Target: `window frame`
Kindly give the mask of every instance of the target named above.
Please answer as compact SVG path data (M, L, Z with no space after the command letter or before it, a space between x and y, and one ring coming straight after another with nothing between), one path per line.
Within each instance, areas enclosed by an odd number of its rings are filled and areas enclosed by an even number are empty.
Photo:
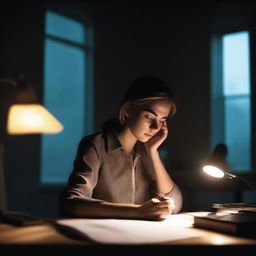
M220 137L223 143L225 140L225 126L224 117L225 119L224 99L221 100L218 105L218 109L213 110L216 106L216 102L215 100L219 95L223 87L223 65L222 61L223 57L222 38L223 35L231 33L236 33L244 31L248 31L249 39L249 61L250 69L249 73L250 79L250 99L251 111L250 116L251 120L251 141L250 145L251 161L251 166L250 170L246 171L241 170L240 172L236 171L236 174L241 176L248 175L256 175L256 147L255 143L252 142L256 140L256 121L254 117L256 113L256 88L253 86L256 82L256 28L252 29L252 26L245 25L247 26L241 26L234 28L227 28L216 31L213 32L210 40L210 66L211 70L210 91L210 111L211 119L210 130L211 128L210 148L212 151L216 144L220 143L220 141L215 139Z
M84 135L93 133L94 127L94 105L93 74L93 40L94 42L93 33L93 27L91 23L87 20L79 20L64 12L58 10L54 10L47 8L44 12L43 52L45 52L46 39L49 39L68 45L82 49L84 54L86 57L86 63L84 73L85 78L84 85L85 86L84 91L84 112L87 117L83 124L83 131ZM86 39L84 43L79 43L71 41L70 40L51 35L46 32L46 17L48 11L61 15L83 24L85 28L84 33L85 31L85 37ZM39 189L47 189L51 188L57 190L65 184L66 184L66 181L54 182L42 182L42 173L43 171L41 167L41 162L42 160L40 156L40 162ZM42 102L44 102L44 87L45 81L43 81L42 98ZM45 56L43 59L43 63L45 63ZM42 150L42 143L39 144ZM42 135L41 137L41 142L42 142Z

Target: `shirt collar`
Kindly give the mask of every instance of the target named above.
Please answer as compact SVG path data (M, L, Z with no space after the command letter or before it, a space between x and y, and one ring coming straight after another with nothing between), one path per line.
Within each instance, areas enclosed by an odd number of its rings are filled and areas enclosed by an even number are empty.
M107 153L109 153L117 149L123 148L122 147L122 146L120 142L116 133L117 132L112 131L108 133L106 137L106 142L107 146L106 149Z
M116 132L114 131L110 132L109 132L106 137L106 142L107 146L106 151L108 153L110 153L118 149L122 149L123 148L119 140ZM143 142L138 141L135 146L136 154L136 156L138 156L142 154L146 153L145 147Z

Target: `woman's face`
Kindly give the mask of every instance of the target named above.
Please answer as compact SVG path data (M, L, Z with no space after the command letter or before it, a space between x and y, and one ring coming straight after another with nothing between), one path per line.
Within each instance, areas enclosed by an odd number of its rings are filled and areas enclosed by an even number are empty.
M159 100L152 103L146 105L137 109L133 109L128 112L128 116L126 120L126 124L128 128L129 128L131 132L138 140L142 142L146 142L150 139L157 133L158 133L164 123L168 117L171 109L171 105L169 101L165 100Z

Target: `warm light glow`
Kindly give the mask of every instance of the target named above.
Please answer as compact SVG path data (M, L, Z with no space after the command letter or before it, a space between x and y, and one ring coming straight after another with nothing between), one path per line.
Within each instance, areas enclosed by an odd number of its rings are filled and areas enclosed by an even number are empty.
M38 104L16 104L11 106L8 115L7 130L8 134L14 134L12 135L19 134L54 133L58 133L62 131L63 127L61 123L46 109L42 105Z
M203 168L203 171L209 175L214 177L216 178L220 178L224 177L224 172L220 169L214 166L209 165L205 165Z

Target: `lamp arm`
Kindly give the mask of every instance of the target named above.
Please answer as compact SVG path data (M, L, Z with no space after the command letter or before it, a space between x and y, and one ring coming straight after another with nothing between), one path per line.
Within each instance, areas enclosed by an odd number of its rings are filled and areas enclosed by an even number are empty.
M236 178L241 178L239 176L226 172L225 171L225 176L226 174L227 178L231 179Z
M255 193L256 191L256 187L247 180L246 178L238 176L239 175L230 174L232 173L225 172L225 175L228 177L226 178L233 179L235 178L243 180Z
M14 79L4 78L0 78L0 83L4 83L14 85L12 86L17 87L17 83Z
M256 192L256 187L252 184L246 179L243 177L242 177L236 176L241 179L246 183L248 184L251 189L255 192Z
M235 175L228 173L226 173L227 177L231 179L233 178L237 178L242 180L255 192L256 192L256 188L255 185L251 184L246 178L238 176L239 175Z

